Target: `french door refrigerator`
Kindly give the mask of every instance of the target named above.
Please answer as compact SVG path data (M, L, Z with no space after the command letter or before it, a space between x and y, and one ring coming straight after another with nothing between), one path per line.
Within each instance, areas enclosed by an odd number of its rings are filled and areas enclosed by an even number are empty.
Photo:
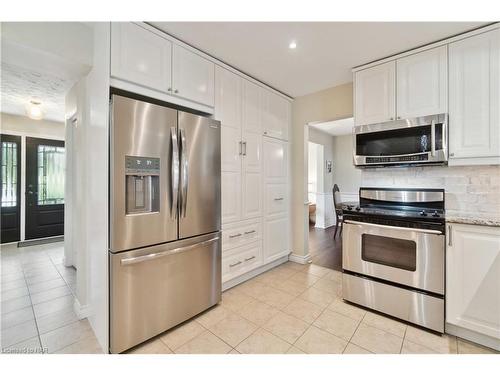
M111 99L110 203L110 246L109 253L110 289L110 353L122 352L178 324L218 303L221 298L221 262L220 123L215 120L170 108L114 94Z

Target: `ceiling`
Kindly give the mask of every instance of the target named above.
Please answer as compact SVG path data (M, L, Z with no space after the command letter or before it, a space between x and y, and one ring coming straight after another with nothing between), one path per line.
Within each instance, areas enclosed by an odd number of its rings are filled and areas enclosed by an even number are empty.
M352 81L351 68L357 66L449 37L487 24L478 22L251 22L151 22L152 25L209 54L269 85L293 97L300 96ZM292 40L297 42L297 48L292 50L287 47Z
M1 104L1 111L5 113L26 116L26 107L31 100L40 102L45 119L56 121L64 121L65 113L65 95L74 83L73 81L45 73L9 64L2 62L1 67L2 74L0 82Z
M354 119L352 117L333 121L318 123L310 124L311 127L329 134L333 136L337 136L351 134L354 126Z

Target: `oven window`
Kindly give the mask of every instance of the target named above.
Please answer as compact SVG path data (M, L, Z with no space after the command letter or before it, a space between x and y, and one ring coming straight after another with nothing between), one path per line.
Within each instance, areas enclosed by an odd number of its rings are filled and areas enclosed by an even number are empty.
M413 241L388 237L366 234L362 234L362 259L365 261L384 265L405 270L412 271L416 271L416 243Z
M356 154L366 156L386 156L412 154L431 152L431 125L427 126L422 126L369 133L356 135ZM442 124L436 124L435 127L436 150L440 150L443 148L442 139Z

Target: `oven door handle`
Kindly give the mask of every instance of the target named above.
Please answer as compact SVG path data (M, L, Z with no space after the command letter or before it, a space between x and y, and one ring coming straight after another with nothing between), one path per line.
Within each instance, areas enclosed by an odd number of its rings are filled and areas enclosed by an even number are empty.
M397 230L409 232L416 232L420 233L431 234L441 235L444 234L440 231L427 229L413 228L390 226L383 225L363 222L359 222L351 220L345 220L344 223L349 224L362 225L370 227L385 229L392 230Z

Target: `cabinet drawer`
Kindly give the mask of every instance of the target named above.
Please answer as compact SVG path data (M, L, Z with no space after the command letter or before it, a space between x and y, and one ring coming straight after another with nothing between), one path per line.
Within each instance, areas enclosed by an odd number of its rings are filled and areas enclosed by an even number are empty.
M287 184L266 184L266 215L282 214L287 212L288 201L287 192Z
M256 268L262 264L262 245L261 241L257 241L250 244L246 245L224 252L222 258L222 282L225 282L236 277L252 270Z
M256 222L254 223L240 225L228 228L224 228L222 232L222 243L223 251L237 247L262 238L262 227L260 222Z

